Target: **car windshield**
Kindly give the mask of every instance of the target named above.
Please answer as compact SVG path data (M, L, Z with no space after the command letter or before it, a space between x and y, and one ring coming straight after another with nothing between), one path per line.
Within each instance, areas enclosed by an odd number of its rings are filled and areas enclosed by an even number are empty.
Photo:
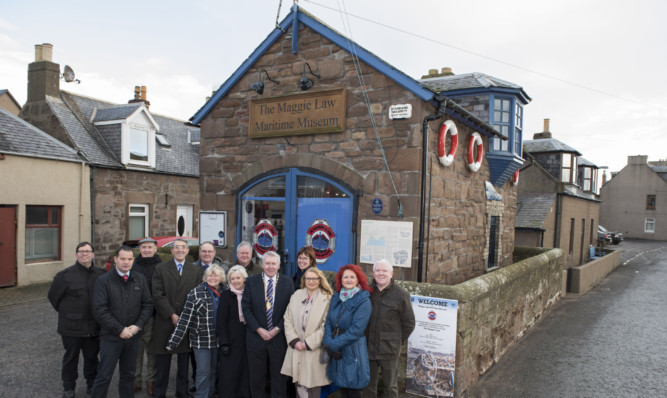
M607 229L602 226L599 225L598 227L601 232L608 232Z

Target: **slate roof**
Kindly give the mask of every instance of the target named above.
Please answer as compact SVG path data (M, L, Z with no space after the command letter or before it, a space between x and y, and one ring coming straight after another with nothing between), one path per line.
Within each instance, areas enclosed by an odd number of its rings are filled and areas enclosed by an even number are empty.
M667 166L654 166L649 164L648 166L660 176L663 180L667 181Z
M418 80L423 86L435 92L444 92L458 90L477 88L489 88L491 87L506 88L518 90L522 90L522 87L513 83L503 80L481 72L472 72L474 73L426 78Z
M578 156L577 159L577 165L580 166L584 166L597 168L599 167L590 161L580 156Z
M116 104L71 93L62 90L59 97L47 97L46 101L62 125L70 136L76 147L92 165L111 168L122 168L126 167L116 157L104 139L91 120L94 114L94 121L121 120L131 116L143 103L121 104ZM150 114L160 127L159 133L165 137L171 146L166 147L156 143L156 166L154 171L160 173L183 175L195 177L199 175L199 146L188 144L188 130L198 132L199 128L185 125L186 122L160 115Z
M5 110L0 107L0 153L51 159L75 162L82 162L82 159L77 155L76 151L44 132Z
M552 138L544 138L546 139L526 140L523 143L523 151L528 153L532 153L559 152L565 152L574 153L578 156L581 156L582 154L574 148L556 139Z
M537 229L544 229L543 225L546 218L549 215L551 208L555 201L556 197L556 193L548 193L544 194L519 194L517 198L516 228Z

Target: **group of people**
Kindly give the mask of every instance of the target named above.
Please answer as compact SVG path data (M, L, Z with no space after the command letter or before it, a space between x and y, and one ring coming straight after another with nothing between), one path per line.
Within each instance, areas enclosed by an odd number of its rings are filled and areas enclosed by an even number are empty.
M175 240L172 250L173 259L161 262L154 239L146 238L139 242L140 256L135 259L131 247L121 246L114 257L115 267L108 272L94 266L94 247L87 241L76 247L76 263L56 275L47 296L59 315L58 328L65 350L62 367L63 397L73 397L76 385L79 354L83 354L87 393L94 398L106 396L116 365L119 369L119 397L131 397L146 384L146 392L153 397L166 397L172 355L177 354L176 397L238 397L266 397L268 381L271 397L295 396L313 398L337 388L344 397L376 397L379 372L385 382L384 397L397 397L397 367L400 348L415 327L415 321L409 294L393 282L393 268L387 260L381 260L373 265L373 279L371 284L359 266L351 264L341 267L336 274L334 291L317 265L314 249L305 246L297 254L298 271L293 278L279 272L282 258L275 252L264 253L259 266L252 262L252 245L242 241L236 249L237 264L230 268L215 262L215 247L210 241L200 244L199 260L195 263L185 261L190 248L184 240ZM188 385L189 364L193 367L194 385ZM144 352L147 360L143 375Z

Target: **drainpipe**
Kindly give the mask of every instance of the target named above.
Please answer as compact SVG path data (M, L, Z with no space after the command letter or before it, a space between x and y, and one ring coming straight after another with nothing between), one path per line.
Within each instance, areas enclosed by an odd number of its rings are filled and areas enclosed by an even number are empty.
M95 174L96 168L91 165L90 170L90 186L91 208L91 244L95 245L95 193Z
M80 179L79 210L79 234L78 242L83 241L83 234L82 234L84 226L84 214L83 210L84 198L85 176L85 163L81 161L80 175Z
M554 248L558 248L560 239L559 240L560 224L562 201L561 195L559 192L557 195L557 201L555 219L554 238L554 242L553 246Z
M422 136L422 154L421 181L421 198L420 221L419 235L418 258L418 272L417 281L422 283L422 278L424 258L425 221L426 219L426 182L428 151L428 129L429 131L428 123L431 121L436 120L442 117L447 103L446 98L441 96L436 96L434 99L438 102L437 114L426 116L423 121Z

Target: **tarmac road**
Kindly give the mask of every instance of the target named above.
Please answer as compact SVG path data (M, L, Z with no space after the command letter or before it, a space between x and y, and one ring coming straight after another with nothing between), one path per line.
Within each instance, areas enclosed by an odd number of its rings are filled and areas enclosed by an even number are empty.
M530 331L516 344L467 392L466 397L667 397L667 241L653 241L627 240L612 248L621 251L620 265L588 293L580 296L569 295L558 302L541 322Z

